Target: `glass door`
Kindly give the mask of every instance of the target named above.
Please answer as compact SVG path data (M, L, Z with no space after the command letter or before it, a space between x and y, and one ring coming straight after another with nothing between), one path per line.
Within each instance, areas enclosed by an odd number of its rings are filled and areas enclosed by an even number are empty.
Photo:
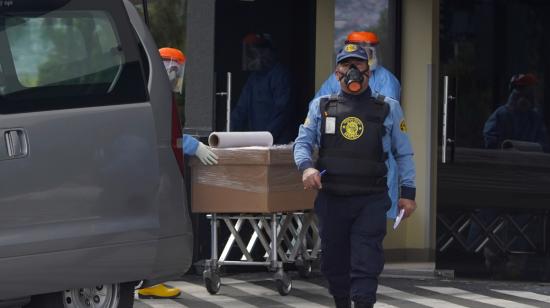
M291 119L292 131L298 132L298 121L305 118L309 101L314 94L315 40L315 0L299 1L285 0L281 1L208 0L187 0L186 47L187 52L185 100L186 110L186 133L200 136L205 143L210 132L227 130L230 111L234 110L243 92L243 88L251 73L243 68L243 40L249 33L264 33L269 35L276 50L277 60L288 69L291 79L291 96L297 119ZM210 258L210 222L202 215L196 215L195 234L195 260ZM218 236L218 244L221 248L228 242L229 232L226 228L220 228Z
M440 0L440 61L442 89L440 95L437 213L437 243L436 266L440 269L453 269L457 276L481 276L485 278L506 279L550 280L549 246L550 176L550 158L547 128L550 124L550 61L547 56L550 50L547 34L550 30L550 4L545 1L510 1Z

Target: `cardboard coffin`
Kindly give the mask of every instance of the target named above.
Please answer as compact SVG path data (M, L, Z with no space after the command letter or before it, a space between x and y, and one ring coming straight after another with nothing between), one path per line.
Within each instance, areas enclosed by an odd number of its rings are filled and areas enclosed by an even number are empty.
M310 190L304 190L300 173L295 166L291 146L283 146L212 149L219 156L219 164L214 166L204 166L195 158L191 159L191 188L192 212L197 213L272 213L296 211L311 209L317 192Z

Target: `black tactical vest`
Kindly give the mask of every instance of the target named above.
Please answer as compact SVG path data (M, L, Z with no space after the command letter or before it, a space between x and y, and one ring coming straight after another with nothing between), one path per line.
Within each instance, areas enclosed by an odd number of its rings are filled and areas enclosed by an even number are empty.
M385 133L384 120L389 112L389 106L385 102L372 98L354 100L339 96L332 96L320 100L320 110L322 118L321 135L321 141L317 166L320 171L326 170L321 179L324 191L339 195L358 195L378 193L387 191L387 168L385 164L387 156L383 148L382 138Z

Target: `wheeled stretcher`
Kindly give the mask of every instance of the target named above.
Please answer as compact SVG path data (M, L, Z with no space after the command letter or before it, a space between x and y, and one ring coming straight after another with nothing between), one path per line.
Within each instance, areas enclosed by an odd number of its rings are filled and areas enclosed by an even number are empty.
M211 258L206 261L203 276L206 288L212 294L216 294L221 287L220 267L227 265L251 266L264 265L273 273L278 292L282 295L288 295L292 288L291 278L283 271L283 264L290 263L295 265L301 276L307 277L311 271L312 262L318 258L320 247L320 241L316 218L312 211L315 192L305 191L301 182L301 176L293 164L291 146L273 146L226 149L213 149L219 158L219 164L215 166L203 166L192 162L192 210L196 213L206 213L211 222ZM223 250L219 251L219 230L223 226L229 230L229 236L223 245Z

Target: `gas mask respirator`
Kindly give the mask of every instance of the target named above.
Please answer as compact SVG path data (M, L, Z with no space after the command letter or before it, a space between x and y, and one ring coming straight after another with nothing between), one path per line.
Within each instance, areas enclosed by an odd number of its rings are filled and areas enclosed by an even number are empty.
M342 78L343 80L345 85L350 92L355 93L361 92L363 88L364 74L368 71L360 71L356 66L352 64L348 70L343 76Z

